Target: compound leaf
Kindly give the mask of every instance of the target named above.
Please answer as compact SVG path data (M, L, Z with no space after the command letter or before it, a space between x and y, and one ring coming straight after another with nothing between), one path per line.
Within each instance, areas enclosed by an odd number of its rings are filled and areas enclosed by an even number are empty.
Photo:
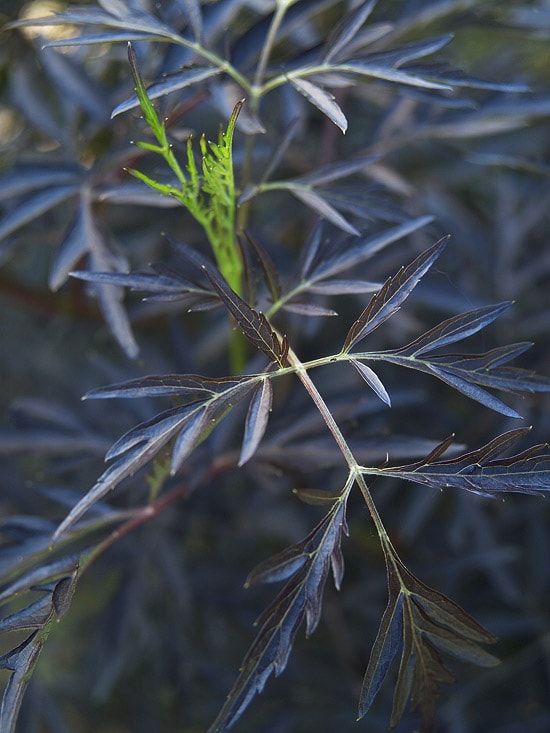
M221 733L229 729L238 719L255 695L261 691L271 674L280 675L285 669L298 628L305 619L308 637L315 629L320 619L322 594L329 570L332 566L335 583L339 588L342 572L340 545L342 532L347 532L345 518L346 502L344 497L339 497L329 512L304 540L261 564L248 577L246 586L261 582L275 582L288 579L287 583L256 622L261 629L242 663L240 674L216 720L210 728L208 733Z
M444 460L437 460L442 451L437 451L420 462L396 467L387 467L371 470L378 475L387 475L439 489L452 488L464 490L490 497L503 493L541 494L550 490L550 455L546 452L547 444L539 444L509 457L501 457L503 453L511 449L529 433L529 428L520 428L501 434L479 449ZM448 439L441 444L445 449L449 447Z

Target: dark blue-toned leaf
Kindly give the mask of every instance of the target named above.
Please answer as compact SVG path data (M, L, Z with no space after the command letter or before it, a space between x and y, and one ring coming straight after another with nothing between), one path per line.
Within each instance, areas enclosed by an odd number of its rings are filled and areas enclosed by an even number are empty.
M450 43L453 39L453 34L446 34L442 36L408 44L394 49L368 54L359 60L369 63L397 68L406 63L436 52Z
M290 180L291 183L299 183L300 185L315 186L331 182L346 177L363 170L370 165L377 162L380 156L374 155L362 155L350 160L346 160L335 163L327 164L314 169L309 173L296 177Z
M221 393L237 389L242 384L254 378L247 376L216 378L210 378L191 374L185 375L170 374L158 376L148 376L92 390L85 395L84 399L103 399L177 395L179 399L194 400L201 398L209 398Z
M147 87L147 96L152 100L195 84L203 82L223 72L223 70L216 67L197 67L186 69L180 72L174 73ZM140 108L140 102L135 94L129 99L119 104L112 112L111 117L114 117L131 109Z
M282 306L282 310L310 317L331 317L339 315L335 310L322 306L310 303L306 303L295 301L288 301Z
M66 281L70 271L85 253L88 249L88 244L86 236L86 232L85 217L81 208L74 223L56 251L51 264L48 282L50 288L54 291L58 290Z
M395 276L389 278L380 291L374 295L370 302L361 315L350 328L341 351L346 352L398 311L402 304L416 286L422 277L430 268L440 255L449 237L445 237L424 252L405 268L404 266Z
M426 370L462 393L466 396L478 402L495 411L507 416L520 419L521 415L515 410L507 405L490 393L478 386L470 379L468 374L465 379L451 370L429 363Z
M324 114L345 134L348 126L348 122L343 112L335 100L334 96L321 87L307 80L298 78L291 78L290 81L293 87Z
M81 25L98 25L120 29L126 32L135 31L154 37L179 43L185 40L171 28L163 23L153 15L143 11L131 10L122 17L110 13L99 9L80 6L74 6L61 13L41 18L35 18L27 20L21 20L10 23L9 27L43 26L72 24ZM87 43L86 34L71 39L74 45L82 45ZM68 39L64 42L68 46Z
M278 145L276 146L266 164L262 174L261 182L268 180L279 165L283 159L291 143L297 132L300 121L298 116L291 121Z
M34 587L49 581L64 577L73 572L78 565L80 558L80 553L71 555L60 558L31 569L19 577L3 589L0 593L0 605L16 597Z
M340 71L399 84L416 87L422 89L427 89L445 91L451 91L453 87L448 84L434 81L414 73L409 73L404 70L399 70L389 66L361 60L355 60L337 64L334 66L335 71Z
M28 630L38 628L45 623L52 610L52 597L48 594L26 607L14 613L7 616L0 620L0 633L4 633L13 631Z
M428 331L411 343L399 350L400 353L416 357L460 340L474 334L488 325L510 309L514 303L505 302L495 305L488 306L460 314L444 321Z
M548 446L543 444L531 447L518 454L502 458L501 454L509 450L529 433L529 428L520 428L500 435L481 448L455 457L443 460L434 460L426 459L413 464L396 467L386 467L372 471L378 475L389 475L436 488L456 488L487 496L510 492L532 494L540 494L550 490L550 455L544 452Z
M0 221L0 240L5 238L15 231L19 228L32 221L47 211L57 206L78 193L79 189L78 185L69 185L67 186L56 186L50 187L31 196Z
M53 49L48 49L41 55L42 62L48 74L55 82L59 89L63 89L63 99L72 101L78 106L86 110L93 119L101 123L109 118L110 110L109 100L104 90L99 87L75 62L71 57L57 52Z
M402 643L402 630L403 624L402 613L403 597L401 593L395 598L390 598L382 618L377 636L371 651L368 665L364 677L359 702L358 717L362 718L369 710L384 681L390 666Z
M368 237L362 238L358 241L354 240L352 246L341 246L331 257L325 257L315 266L311 268L307 280L315 282L326 279L355 267L362 262L370 258L390 244L404 237L425 226L432 221L433 217L427 216L422 216Z
M181 7L192 31L196 41L200 42L202 37L202 13L199 0L176 0L178 5Z
M361 27L365 22L376 4L377 0L367 0L352 11L343 17L330 34L325 46L324 55L325 61L330 61L348 46Z
M247 414L242 446L238 464L240 466L244 465L254 454L265 432L272 404L273 392L270 378L265 377L261 380L254 390Z
M30 166L22 166L0 177L0 200L22 195L38 189L45 189L56 188L69 184L79 184L81 173L74 168L61 166L57 167L37 164Z
M332 566L337 587L342 575L340 547L342 532L347 532L345 517L347 493L335 501L330 511L303 541L261 564L248 576L247 586L260 582L272 582L289 579L277 596L256 622L261 629L243 661L240 674L216 720L209 729L209 733L221 733L228 730L240 717L254 696L261 691L271 674L280 675L286 666L295 636L301 623L306 620L306 635L313 633L319 621L321 609L321 598L329 570Z
M360 232L352 225L330 204L318 193L308 188L295 185L294 186L291 181L287 187L292 194L322 217L340 229L355 236L359 236Z
M116 286L105 284L99 284L93 288L94 295L96 296L108 327L121 347L130 358L136 358L139 350L134 338L126 312L121 302L124 292ZM89 265L91 270L104 271L121 271L127 264L111 254L107 241L94 220L89 194L85 192L82 198L81 214L82 220L81 226L86 239L89 256Z
M164 195L159 192L152 189L142 182L137 183L119 183L115 186L105 186L97 187L93 192L94 200L100 202L107 202L115 204L133 204L149 206L157 208L174 208L182 205L181 203L173 197Z
M243 333L250 342L272 360L281 366L285 366L288 345L285 339L280 340L263 314L253 309L229 287L225 281L211 267L205 269L205 273L224 304L242 330Z
M391 400L383 384L377 375L370 367L355 359L351 359L350 361L364 380L381 400L391 408Z
M4 733L14 733L18 715L22 700L43 645L40 634L36 631L15 649L0 657L0 668L11 670L12 674L5 688L0 709L0 729Z
M204 408L204 403L200 402L183 407L176 407L158 414L153 418L128 431L112 445L105 455L107 461L117 457L137 446L142 446L155 443L159 447L165 443L187 422L199 411Z
M205 409L195 409L192 414L178 434L172 452L172 458L170 470L171 475L175 475L185 459L189 456L200 440L210 418L208 411Z

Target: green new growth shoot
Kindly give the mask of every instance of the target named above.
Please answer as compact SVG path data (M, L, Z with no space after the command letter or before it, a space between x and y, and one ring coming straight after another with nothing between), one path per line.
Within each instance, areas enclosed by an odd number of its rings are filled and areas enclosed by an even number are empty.
M220 131L217 142L209 142L203 134L199 141L202 163L200 172L194 158L192 136L187 140L187 163L184 171L175 156L167 136L165 122L161 121L148 95L138 67L135 51L129 43L128 54L136 92L145 119L158 143L136 142L139 148L161 154L176 177L179 185L163 184L136 170L128 171L134 176L162 194L176 198L202 226L211 245L218 267L224 278L235 292L242 295L242 276L243 268L240 251L236 240L235 228L236 196L232 156L232 143L235 126L243 101L236 104L225 131Z

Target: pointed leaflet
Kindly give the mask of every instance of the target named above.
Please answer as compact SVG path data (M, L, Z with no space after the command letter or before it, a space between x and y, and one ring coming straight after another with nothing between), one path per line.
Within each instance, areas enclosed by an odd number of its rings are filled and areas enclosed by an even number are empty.
M245 423L245 429L241 451L238 464L240 466L244 465L252 456L256 450L265 432L271 409L273 393L270 377L263 378L255 389L250 404Z
M410 697L413 709L419 708L424 731L431 730L439 683L452 683L454 678L442 661L440 653L483 666L491 666L498 663L497 659L480 647L479 643L492 644L496 638L449 598L423 584L405 568L392 550L386 548L389 599L365 674L359 704L359 718L368 712L391 664L401 646L401 659L394 694L391 728L399 723Z
M350 359L350 361L364 380L381 400L391 408L391 400L383 384L377 375L370 367L355 359Z
M296 197L322 217L339 228L347 233L355 236L359 236L360 232L352 225L330 204L324 199L322 195L308 188L295 185L287 185L288 190Z
M48 592L48 596L24 610L19 616L25 619L18 628L33 628L32 633L15 648L0 656L0 668L10 670L12 674L4 690L0 711L0 730L4 733L14 733L18 715L22 700L35 668L40 654L49 634L70 604L74 591L78 569L78 561L69 564L71 574L58 580Z
M222 73L222 69L215 67L195 67L182 70L182 71L165 76L162 80L147 87L147 95L150 100L158 98L193 85L201 83ZM130 110L140 107L140 100L137 95L133 95L132 97L117 105L111 114L112 118Z
M329 570L332 567L336 587L340 584L343 569L340 551L341 533L347 531L345 521L345 495L337 499L329 512L303 541L261 564L248 577L247 586L258 582L274 582L289 578L287 583L257 621L260 631L243 661L240 674L216 720L210 728L208 733L221 733L230 729L244 711L256 693L261 692L271 674L280 675L286 666L295 636L302 622L306 620L306 632L308 636L314 631L319 621L321 610L321 597Z
M546 444L533 446L515 455L502 458L501 454L509 450L529 433L529 428L521 428L502 434L477 450L444 460L437 460L430 457L414 464L376 469L365 469L366 473L390 476L439 489L448 488L460 489L487 496L493 496L510 492L530 494L539 494L550 490L550 454L544 452L547 448Z
M284 367L288 350L288 344L285 337L280 341L264 315L252 308L230 288L222 278L211 268L203 265L206 275L228 310L233 316L248 340L258 349L273 361Z
M0 240L4 239L19 228L32 221L47 211L57 206L78 193L80 187L76 185L58 186L54 186L34 194L3 218L0 222Z
M474 334L491 323L512 307L513 302L505 302L495 305L491 305L460 314L444 321L428 331L411 343L396 351L401 353L417 357L423 354L463 339Z
M188 404L167 410L130 430L114 443L106 454L106 460L113 458L117 459L99 478L95 484L76 504L56 530L53 539L54 543L99 500L123 480L133 475L156 455L162 447L177 435L172 456L171 472L175 473L183 461L237 403L250 392L258 381L257 377L228 378L219 380L203 378L196 375L168 375L164 377L147 377L89 393L87 397L106 398L123 396L127 397L178 394L189 399Z
M421 254L410 264L402 269L394 276L389 278L380 291L375 294L366 308L350 329L343 345L342 352L348 352L351 348L395 313L410 294L422 277L430 268L439 256L446 244L448 237L445 237Z
M472 399L502 414L516 418L522 417L516 411L478 385L510 392L550 392L550 380L529 370L501 366L529 348L532 344L523 342L493 349L483 354L455 354L424 356L425 353L442 345L465 337L478 330L507 309L507 304L500 304L449 319L401 349L383 352L376 355L364 355L365 359L376 358L433 375ZM355 354L356 358L361 358L361 354ZM470 318L472 326L467 325Z
M348 126L347 120L343 112L335 100L334 96L321 87L309 81L303 79L291 78L290 81L293 87L324 114L345 134Z
M347 47L371 13L377 1L378 0L368 0L359 5L356 9L345 15L332 31L326 43L325 49L324 60L329 62L343 50Z

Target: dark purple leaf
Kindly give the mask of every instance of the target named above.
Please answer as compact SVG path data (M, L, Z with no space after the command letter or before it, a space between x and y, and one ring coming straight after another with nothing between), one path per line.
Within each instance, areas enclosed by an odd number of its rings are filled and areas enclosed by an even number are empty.
M503 458L501 454L509 450L530 432L528 428L520 428L500 435L481 448L449 459L439 460L429 457L416 463L397 467L388 467L372 470L378 475L388 475L439 489L448 488L462 489L489 497L510 492L532 494L541 494L550 490L550 455L544 452L547 448L546 444L533 446L518 454Z
M430 731L433 725L439 684L451 684L455 678L444 665L440 652L453 658L483 666L492 666L498 663L498 659L484 650L479 644L493 644L497 639L458 605L444 595L425 585L409 572L393 552L387 549L386 554L388 577L389 599L371 655L363 683L359 706L359 718L363 717L369 710L397 653L401 647L401 659L395 688L390 727L395 727L401 719L410 698L412 708L419 710L423 730Z
M45 190L31 196L0 221L0 240L6 238L14 231L40 216L40 215L53 208L77 194L80 186L74 185L58 186L49 187Z
M240 466L244 465L254 454L265 432L271 409L273 394L270 377L264 377L255 388L249 407L245 423L245 429L241 451L238 464Z
M288 301L282 306L282 310L310 317L328 317L337 316L338 314L335 310L314 304L310 303L305 303L294 301Z
M394 276L389 278L379 292L375 294L366 308L350 329L341 351L346 352L398 311L403 303L424 275L440 255L449 237L445 237L421 254L410 264L406 268L404 267Z
M342 533L347 531L345 519L345 499L339 496L330 511L303 541L261 564L252 572L247 580L247 586L260 582L273 582L289 578L288 582L256 622L260 629L241 666L241 672L220 713L208 733L220 733L229 729L239 718L255 695L262 690L270 674L280 675L286 666L295 636L302 622L306 620L306 632L308 636L315 630L320 618L322 594L329 570L333 569L336 585L340 582L342 573L340 547Z
M376 4L377 0L367 0L352 11L345 15L332 31L326 43L324 57L326 62L330 61L348 46L361 27L365 22Z
M215 67L197 67L182 70L183 71L168 75L161 80L147 87L147 96L152 100L163 96L195 84L201 83L221 73L222 69ZM112 112L111 117L113 118L129 110L140 107L140 102L135 94L129 99L119 104Z
M505 302L497 305L491 305L458 315L444 321L428 331L411 343L399 350L400 353L416 357L460 340L474 334L488 325L510 309L513 303Z
M305 79L291 78L290 81L293 87L324 114L344 133L346 132L348 125L346 117L339 106L336 102L334 96L321 87Z
M232 315L248 340L263 353L282 367L285 366L286 358L288 351L288 345L285 338L280 340L271 327L265 316L252 308L230 288L224 280L211 267L205 269L205 273L226 307Z
M365 381L382 401L390 407L391 407L391 400L383 384L377 375L370 367L355 359L351 359L350 361Z
M310 189L296 186L289 182L288 189L291 193L323 218L347 233L355 236L359 236L359 231L353 226L330 204L323 198L321 194Z

